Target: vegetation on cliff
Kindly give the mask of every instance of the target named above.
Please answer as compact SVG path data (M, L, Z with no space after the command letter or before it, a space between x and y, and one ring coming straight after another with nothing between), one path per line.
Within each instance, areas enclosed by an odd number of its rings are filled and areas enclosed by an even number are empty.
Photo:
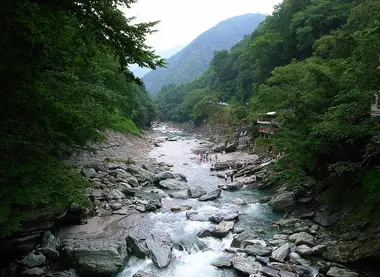
M379 118L370 117L371 98L380 88L379 60L380 38L380 2L373 0L317 0L313 1L297 0L284 0L266 20L250 35L237 44L229 51L216 52L208 71L193 82L180 85L167 85L157 95L155 99L160 119L173 121L202 120L213 114L212 106L224 107L218 102L227 102L231 105L225 109L232 119L254 122L262 112L277 111L281 131L271 139L277 150L286 154L277 165L278 176L283 182L292 183L303 182L305 176L310 175L327 182L346 191L354 191L361 203L366 202L371 207L372 215L376 211L380 199L379 164L379 144L373 142L374 133L379 131Z
M137 64L154 69L164 63L145 43L145 36L152 31L155 23L145 23L133 25L118 8L119 4L129 6L135 0L81 1L64 0L60 1L6 0L0 3L0 63L1 73L0 110L1 116L0 135L0 235L3 236L19 229L20 223L26 213L34 209L57 206L61 207L80 200L81 192L86 185L86 181L58 160L75 146L82 145L90 139L99 138L101 131L110 126L121 131L139 133L138 127L146 126L155 115L154 106L141 83L127 69L129 64Z

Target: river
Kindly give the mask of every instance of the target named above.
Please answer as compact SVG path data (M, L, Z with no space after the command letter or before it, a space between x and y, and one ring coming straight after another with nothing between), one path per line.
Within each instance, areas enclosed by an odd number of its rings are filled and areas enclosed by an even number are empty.
M222 208L234 209L240 212L239 220L236 222L235 229L251 229L263 233L263 238L268 238L274 235L270 226L280 216L273 213L267 205L255 203L257 199L266 195L266 194L255 189L244 189L233 192L223 191L221 197L214 201L202 202L195 199L189 199L185 200L168 198L162 200L163 205L161 209L149 215L149 228L154 232L166 232L177 247L173 250L172 260L169 266L163 269L158 269L149 258L145 259L131 258L123 272L119 273L117 277L130 277L139 270L155 274L161 277L175 276L188 277L223 277L238 276L233 269L221 270L211 264L219 259L231 255L223 250L229 248L233 238L231 233L222 239L210 237L204 238L198 238L197 233L213 223L206 221L191 221L187 219L185 211L176 213L169 210L174 206L189 205L194 210L210 215ZM217 177L211 172L209 162L200 162L194 150L206 146L207 142L186 135L175 129L160 130L171 133L180 137L177 141L166 141L162 143L162 147L156 147L150 152L150 156L158 161L173 164L171 171L175 173L181 173L186 176L190 185L197 185L202 187L207 191L213 190L224 180ZM231 204L232 199L242 198L248 205L237 205Z

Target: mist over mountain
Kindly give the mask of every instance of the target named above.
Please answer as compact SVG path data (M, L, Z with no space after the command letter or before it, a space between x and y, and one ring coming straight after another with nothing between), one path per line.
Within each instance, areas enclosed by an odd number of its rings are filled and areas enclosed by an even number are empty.
M206 71L212 58L216 50L230 49L235 44L249 34L264 20L266 16L262 14L246 14L239 16L233 17L223 21L200 35L187 46L167 60L167 68L159 68L146 74L143 78L145 84L148 91L153 94L160 90L161 86L171 83L181 83L191 81Z

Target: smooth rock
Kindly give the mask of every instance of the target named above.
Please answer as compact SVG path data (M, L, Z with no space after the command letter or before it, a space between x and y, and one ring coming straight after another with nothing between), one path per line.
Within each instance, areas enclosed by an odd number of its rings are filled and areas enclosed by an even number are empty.
M327 276L332 277L358 277L359 275L359 274L348 270L336 267L331 267L327 273Z
M277 194L273 197L269 203L269 204L272 208L274 211L283 212L288 212L293 210L295 205L294 197L294 193L292 192L285 191Z
M27 267L32 268L37 267L41 265L46 261L46 257L44 255L40 254L36 254L30 253L22 259L21 263Z
M271 255L271 257L275 259L280 261L284 261L288 256L290 252L291 243L286 243L281 246L273 251Z
M220 197L221 191L220 189L216 189L214 190L209 192L204 195L202 195L199 199L199 201L208 201L213 200L219 197Z
M188 194L188 190L179 190L177 191L176 191L169 193L169 197L179 199L187 199L189 198Z
M41 268L35 267L32 268L21 272L21 276L40 276L44 274L45 272L45 270Z
M133 255L139 258L145 258L147 255L148 257L149 252L148 248L146 246L145 239L141 239L130 235L126 237L127 248L128 247Z
M122 204L120 203L114 203L110 205L111 209L115 211L116 210L120 210L122 208Z
M256 244L258 245L249 245L244 248L244 251L248 254L254 256L270 256L272 252L272 249L267 247L263 247L263 246Z
M231 221L237 219L239 216L239 212L236 210L227 209L225 210L221 210L214 214L209 217L211 218L209 218L212 222L219 223L223 221Z
M158 276L150 273L147 273L141 270L139 270L139 271L135 273L132 277L156 277Z
M127 172L128 172L135 176L139 183L146 182L150 183L154 183L156 179L156 178L155 174L154 174L149 171L142 168L138 166L133 164L129 164L127 168Z
M79 273L86 276L107 275L111 275L117 273L123 268L128 257L126 242L124 239L114 240L98 240L94 241L90 240L84 240L69 239L62 241L62 246L61 253L67 261L77 268Z
M221 238L225 237L228 233L232 231L234 227L234 222L232 221L223 221L218 224L213 232L213 236L218 237L216 238Z
M188 188L188 187L187 183L176 179L167 179L165 180L161 180L159 183L160 186L167 189L174 190L187 190Z
M237 205L246 205L246 202L243 200L239 198L232 200L231 203Z
M254 231L250 230L247 230L243 232L234 237L232 242L231 243L231 247L241 247L243 242L243 241L248 240L254 239L258 236L257 235Z
M248 276L252 274L254 274L258 272L262 267L260 263L255 261L256 260L252 257L248 257L246 258L239 256L237 257L235 257L232 262L234 268L241 273L242 273Z
M297 277L298 275L296 273L282 270L278 268L274 267L267 266L267 267L262 268L261 271L265 276L272 277Z
M317 245L313 247L312 250L314 254L321 254L327 250L327 246L325 245Z
M187 182L187 179L185 175L181 173L175 173L174 175L176 179L182 181Z
M314 252L309 246L302 244L304 245L300 245L296 248L296 252L300 254L302 256L306 255L310 255L314 253Z
M301 233L296 233L289 236L289 240L293 242L295 242L296 245L300 245L304 244L308 246L313 247L314 245L314 237L311 235L305 232L299 232Z
M219 188L221 188L225 190L233 191L238 190L242 188L243 188L244 184L243 182L237 181L236 182L223 184L218 185Z
M232 267L232 261L228 259L219 259L211 264L214 266L220 268L228 268Z
M46 257L51 260L57 260L59 257L59 252L57 250L46 247L42 247L44 248L38 248L38 252L40 253Z
M41 248L46 248L57 249L60 245L60 240L53 235L50 231L48 231L44 233L43 238L41 244Z
M206 194L206 192L202 187L198 186L190 186L189 191L188 189L188 193L189 197L194 198L198 198Z
M156 234L151 234L151 235L146 241L147 248L149 249L151 257L153 261L159 268L163 268L169 265L170 261L171 261L172 251L172 245L168 234L158 234L154 233Z
M162 172L159 174L157 176L158 181L169 179L175 179L175 177L171 172L167 171L163 172Z

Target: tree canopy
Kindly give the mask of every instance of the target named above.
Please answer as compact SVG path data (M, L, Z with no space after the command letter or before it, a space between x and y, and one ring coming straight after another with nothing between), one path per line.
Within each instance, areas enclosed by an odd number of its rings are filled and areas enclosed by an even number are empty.
M50 206L62 207L76 201L81 201L80 196L87 182L60 161L61 157L70 151L75 145L82 145L90 139L99 138L100 131L110 127L125 132L139 133L139 128L150 124L155 115L155 108L140 80L127 70L129 64L137 64L154 69L163 65L163 60L158 57L152 49L145 44L146 35L152 32L156 22L133 24L132 19L125 16L120 7L129 7L135 0L74 1L70 0L6 0L0 2L0 65L1 71L0 104L1 121L0 126L0 184L1 188L0 201L0 218L1 236L19 229L21 220L26 217L26 211Z

